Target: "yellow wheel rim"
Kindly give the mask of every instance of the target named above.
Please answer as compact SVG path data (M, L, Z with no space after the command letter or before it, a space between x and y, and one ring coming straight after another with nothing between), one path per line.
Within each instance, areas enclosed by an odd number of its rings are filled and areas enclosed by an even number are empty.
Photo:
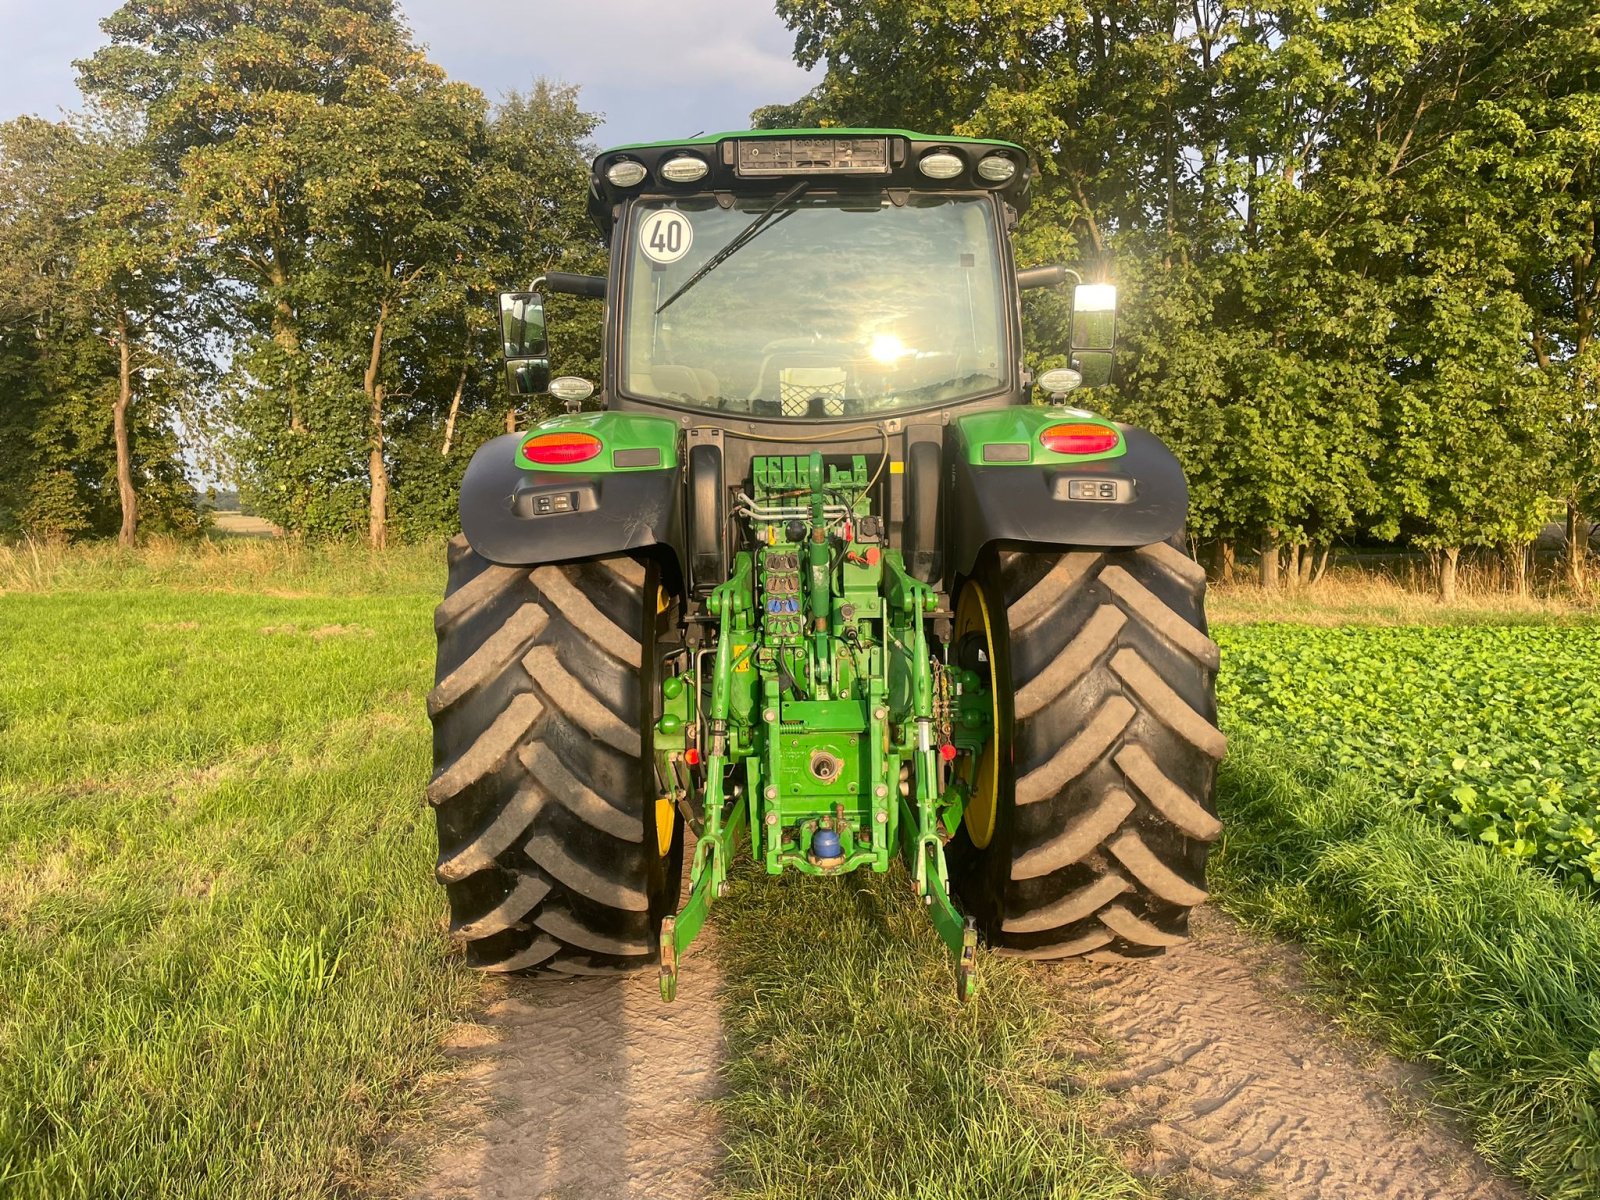
M658 854L663 857L668 854L672 844L677 817L677 810L672 799L658 796L655 805L655 814ZM658 582L656 588L656 614L657 618L671 610L675 598ZM655 778L647 761L646 766L647 778Z
M980 849L987 847L994 834L997 812L998 788L998 763L995 744L1000 722L997 689L992 675L995 658L994 639L989 611L982 591L975 582L970 581L962 588L958 601L953 635L957 643L968 634L981 633L984 639L986 657L991 666L991 735L974 763L969 755L962 775L971 790L962 821L974 846Z
M666 798L658 798L656 802L656 818L658 855L665 856L670 849L675 829L676 810L672 801Z

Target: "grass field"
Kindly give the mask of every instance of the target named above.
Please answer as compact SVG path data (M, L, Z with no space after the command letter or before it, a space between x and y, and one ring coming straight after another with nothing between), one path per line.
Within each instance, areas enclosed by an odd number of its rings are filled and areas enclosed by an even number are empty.
M76 561L59 581L65 589L0 596L0 719L5 726L0 778L0 992L0 1195L51 1200L75 1196L320 1196L380 1172L388 1131L419 1115L419 1082L439 1068L442 1029L473 1006L478 986L446 951L439 898L426 868L434 853L420 798L428 770L428 730L419 699L432 673L427 616L433 586L425 575L330 571L324 561L243 552L224 569L189 556Z
M1343 1018L1437 1069L1441 1100L1468 1117L1484 1154L1528 1182L1537 1196L1592 1200L1600 1188L1600 879L1600 624L1569 616L1540 623L1394 627L1251 624L1219 629L1224 658L1218 698L1233 743L1217 789L1226 833L1210 877L1222 904L1254 924L1309 946Z
M385 1194L406 1171L393 1145L426 1146L414 1134L430 1106L447 1102L441 1036L483 996L444 938L444 901L431 879L432 820L421 800L430 744L421 702L433 663L429 618L443 568L431 547L380 554L254 539L198 548L0 550L0 840L10 851L0 863L0 1195L30 1200L99 1196L259 1197ZM1135 1196L1159 1193L1121 1167L1116 1143L1096 1132L1092 1094L1053 1076L1052 1047L1088 1035L1084 1014L1062 1007L1017 963L984 957L984 1003L955 1006L945 956L892 878L833 887L741 878L716 917L727 982L726 1193L741 1197ZM1253 711L1236 692L1224 716L1236 741L1219 798L1229 825L1213 882L1224 905L1250 922L1305 942L1337 1013L1441 1071L1442 1098L1471 1117L1482 1146L1548 1197L1600 1195L1600 922L1591 903L1419 814L1396 773L1366 781L1306 769L1286 747L1300 717ZM1214 609L1242 622L1219 633L1240 680L1277 657L1306 670L1323 637L1377 634L1251 624L1272 613L1224 591ZM1572 606L1509 614L1476 607L1458 615L1478 623L1532 622L1558 653ZM1406 615L1349 592L1323 623L1392 624ZM1341 670L1331 673L1318 703L1338 711Z
M1067 1005L1019 962L980 951L981 994L965 1007L956 1000L951 960L916 904L907 875L897 868L887 875L824 880L743 872L717 911L718 945L726 976L727 1096L720 1104L727 1136L726 1192L737 1200L1012 1200L1127 1199L1159 1194L1122 1167L1114 1145L1093 1132L1094 1099L1052 1051L1062 1041L1094 1038L1087 1013Z
M1491 1162L1523 1179L1534 1196L1578 1200L1600 1197L1600 917L1592 900L1454 833L1416 810L1411 801L1351 772L1335 773L1275 744L1236 736L1218 788L1225 838L1209 873L1216 902L1251 925L1305 944L1326 1005L1345 1023L1434 1070L1438 1100L1467 1118L1477 1144Z
M1249 582L1211 586L1206 607L1213 621L1229 624L1271 622L1319 626L1355 624L1376 626L1425 625L1538 624L1600 615L1600 591L1576 594L1556 585L1519 598L1498 587L1465 575L1456 602L1444 606L1425 582L1414 577L1405 581L1386 571L1343 566L1333 570L1315 586L1265 591Z

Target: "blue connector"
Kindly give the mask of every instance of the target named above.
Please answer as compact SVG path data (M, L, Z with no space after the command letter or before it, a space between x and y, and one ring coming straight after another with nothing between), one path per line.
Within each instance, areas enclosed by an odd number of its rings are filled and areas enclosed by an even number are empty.
M811 853L817 860L829 860L839 858L842 853L840 838L836 832L826 829L817 829L813 835L811 846Z

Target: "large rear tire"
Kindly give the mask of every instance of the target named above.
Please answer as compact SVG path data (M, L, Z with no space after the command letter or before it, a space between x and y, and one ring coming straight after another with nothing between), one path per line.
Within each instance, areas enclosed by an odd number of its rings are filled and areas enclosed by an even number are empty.
M447 593L434 614L438 643L436 684L427 701L434 728L434 775L427 794L436 811L439 849L437 875L448 891L452 931L465 941L468 963L487 970L574 975L608 974L646 966L656 959L659 926L677 899L682 859L681 821L657 808L651 750L658 643L672 631L675 605L654 561L617 556L529 568L490 564L458 537L450 543Z
M1203 570L1173 545L1162 543L1133 550L1052 552L989 551L958 594L957 628L975 629L972 612L983 610L997 709L992 806L974 805L951 847L957 892L992 944L1005 953L1044 960L1077 956L1148 956L1185 940L1189 910L1205 898L1204 869L1210 845L1221 832L1213 801L1215 770L1226 743L1216 724L1215 683L1219 652L1205 631Z

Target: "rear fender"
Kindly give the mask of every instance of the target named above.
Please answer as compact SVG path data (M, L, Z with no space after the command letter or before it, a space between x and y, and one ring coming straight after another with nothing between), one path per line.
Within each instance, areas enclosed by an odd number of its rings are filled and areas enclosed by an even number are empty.
M990 431L960 418L951 426L947 448L949 568L956 574L970 574L983 547L995 542L1058 546L1121 547L1145 545L1181 536L1187 519L1188 493L1182 468L1170 450L1157 437L1136 427L1114 424L1122 436L1120 453L1079 461L1037 461L1042 457L1032 446L1038 430L1053 422L1073 419L1047 409L1009 409L1018 424L1016 447L1030 445L1030 461L986 461L976 438ZM1075 498L1074 493L1099 491L1098 485L1112 485L1119 499Z
M477 449L467 469L460 493L459 509L462 532L474 550L488 560L505 565L529 565L678 544L680 489L675 425L662 419L615 413L584 413L550 419L520 433L498 436ZM532 437L545 433L584 433L601 440L601 452L587 462L535 465L522 456L521 447Z

